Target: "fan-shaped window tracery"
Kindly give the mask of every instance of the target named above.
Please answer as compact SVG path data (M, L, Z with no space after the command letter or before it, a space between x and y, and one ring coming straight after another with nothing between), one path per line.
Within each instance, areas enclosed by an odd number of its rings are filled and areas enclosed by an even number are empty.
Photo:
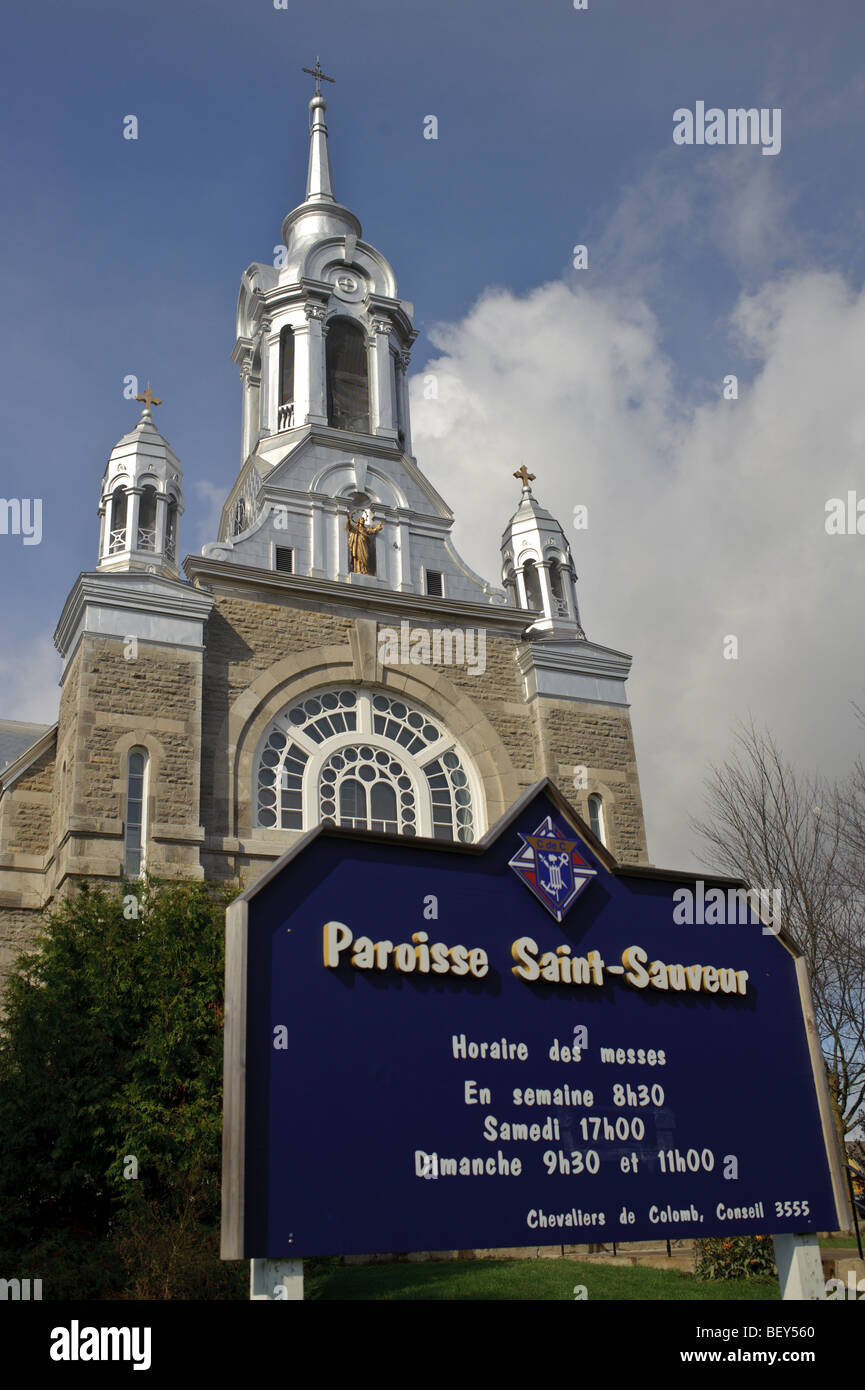
M302 830L321 821L408 836L419 835L471 843L476 837L478 809L469 768L451 736L439 721L414 704L380 692L340 688L315 692L294 702L279 714L265 732L256 765L256 822L263 828Z

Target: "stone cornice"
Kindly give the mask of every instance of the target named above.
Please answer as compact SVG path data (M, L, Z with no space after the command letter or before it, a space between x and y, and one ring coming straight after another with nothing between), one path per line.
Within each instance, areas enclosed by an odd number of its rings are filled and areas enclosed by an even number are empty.
M80 574L67 599L54 635L54 643L61 655L65 655L84 617L88 605L146 612L151 615L205 622L213 603L206 596L186 583L141 571L132 572L85 572Z
M390 316L393 325L404 342L411 344L417 339L418 334L405 310L403 301L374 294L369 294L368 299L370 310L378 317L384 315Z
M524 676L531 668L613 679L622 681L627 680L633 660L629 655L588 642L574 640L558 643L553 640L528 640L518 653L517 660L521 672Z
M353 587L347 583L265 570L199 556L190 556L183 561L183 569L191 581L210 587L257 589L266 598L281 593L295 597L311 605L339 605L355 615L374 618L385 623L406 619L414 625L460 625L485 628L491 634L520 640L526 626L526 613L507 606L435 597L370 585Z

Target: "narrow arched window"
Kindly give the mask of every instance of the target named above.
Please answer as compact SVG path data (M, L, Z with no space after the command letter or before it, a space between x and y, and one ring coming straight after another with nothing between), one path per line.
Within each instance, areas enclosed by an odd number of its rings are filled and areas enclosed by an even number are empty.
M523 572L527 604L530 609L543 609L543 602L540 583L535 562L527 559L523 568Z
M151 485L146 485L142 491L139 506L139 514L137 544L137 550L155 551L156 547L156 523L157 501L156 489Z
M176 557L177 541L177 524L178 506L177 499L171 495L168 505L166 521L165 546L165 554L168 559L174 561Z
M371 829L379 831L397 833L399 828L396 793L392 785L384 782L379 782L372 786L370 793L370 807Z
M550 583L554 600L557 607L559 616L566 617L568 610L562 580L560 562L556 559L551 559L549 565Z
M236 504L234 509L233 524L233 535L240 535L246 528L247 523L246 518L246 502L242 497Z
M588 800L590 826L593 833L602 844L606 845L606 833L602 799L600 795L594 793Z
M341 783L339 798L339 810L340 824L356 828L366 828L367 804L366 788L357 779L347 778Z
M146 839L146 788L148 757L144 749L136 748L129 751L127 767L126 810L124 853L124 868L128 877L136 877L141 873L144 863L144 854Z
M330 323L326 343L327 397L328 423L335 428L369 433L369 391L366 341L363 329L352 321L337 318Z
M402 407L401 394L399 389L397 360L396 355L392 350L389 355L389 383L391 403L391 416L394 426L397 430L398 442L402 446L405 440L404 422L402 418Z
M123 551L126 547L126 533L128 496L125 486L121 484L112 492L111 509L109 553L111 554Z
M279 342L280 359L279 364L279 381L278 426L279 430L291 428L293 422L294 390L294 373L295 351L294 330L290 325L281 330Z

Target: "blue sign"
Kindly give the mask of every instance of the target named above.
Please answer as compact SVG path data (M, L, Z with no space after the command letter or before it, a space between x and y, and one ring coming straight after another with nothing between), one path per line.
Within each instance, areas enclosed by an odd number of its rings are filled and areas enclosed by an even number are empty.
M436 1250L814 1231L837 1227L840 1171L830 1149L828 1094L815 1044L807 1034L797 958L768 914L742 913L743 890L733 881L618 867L549 783L528 792L476 847L318 828L229 908L226 979L226 1073L222 1256L236 1258Z

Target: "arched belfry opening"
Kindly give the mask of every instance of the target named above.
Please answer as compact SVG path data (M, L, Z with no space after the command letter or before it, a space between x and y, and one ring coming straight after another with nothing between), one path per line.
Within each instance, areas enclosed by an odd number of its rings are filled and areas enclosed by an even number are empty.
M565 588L563 582L561 560L553 554L548 561L551 588L554 604L554 616L560 618L569 618L569 612Z
M128 492L122 483L113 490L110 499L110 513L108 554L122 553L127 547L126 542L127 514L128 510Z
M290 429L294 422L294 382L295 360L295 341L293 328L289 325L281 330L279 342L279 381L278 430Z
M347 318L334 318L328 325L326 345L327 401L328 424L335 428L365 433L370 433L369 394L369 381L366 336L360 325Z
M533 559L527 559L524 564L523 571L527 606L532 609L543 609L543 599L536 564Z
M148 483L143 487L139 505L138 532L134 547L139 550L155 551L157 547L157 492L155 487Z

